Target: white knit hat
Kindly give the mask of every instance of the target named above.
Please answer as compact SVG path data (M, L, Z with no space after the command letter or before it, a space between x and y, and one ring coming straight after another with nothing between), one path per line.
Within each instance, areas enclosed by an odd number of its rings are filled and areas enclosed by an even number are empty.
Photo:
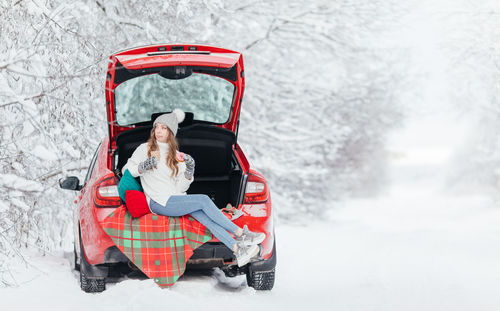
M156 118L153 124L153 128L157 123L160 123L165 124L173 133L175 137L178 129L178 123L180 123L184 120L185 116L185 114L181 109L177 108L176 108L170 113L162 114Z

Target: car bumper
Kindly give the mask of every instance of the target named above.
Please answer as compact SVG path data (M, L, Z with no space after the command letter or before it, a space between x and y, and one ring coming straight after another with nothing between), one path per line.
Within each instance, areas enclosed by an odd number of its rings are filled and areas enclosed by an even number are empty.
M222 267L232 265L236 265L236 261L232 251L220 242L208 242L196 249L191 257L187 262L188 268L195 269L200 269L218 267ZM276 265L276 253L275 242L273 242L272 255L267 259L256 259L251 261L249 268L253 271L264 272L273 270Z
M187 264L194 268L213 267L236 264L235 258L233 252L223 244L219 242L207 242L195 250L194 250L193 254L187 262ZM120 263L121 262L126 263L130 261L116 246L112 246L105 251L104 258L104 264ZM257 271L263 271L272 270L276 263L276 254L275 245L273 245L273 251L271 257L268 259L264 259L252 261L252 266L259 267Z

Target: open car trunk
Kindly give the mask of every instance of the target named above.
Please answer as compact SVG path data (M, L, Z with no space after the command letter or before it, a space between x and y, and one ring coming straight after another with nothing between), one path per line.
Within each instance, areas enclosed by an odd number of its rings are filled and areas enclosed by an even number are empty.
M194 180L187 192L189 194L207 194L219 208L224 208L228 202L237 207L242 199L243 172L233 153L233 146L236 141L235 135L232 131L209 124L193 124L188 126L180 128L177 133L177 139L180 151L191 155L195 161L195 169ZM118 135L116 141L116 147L113 157L113 169L121 177L121 170L137 147L142 143L146 142L149 137L152 127L148 125L129 130Z

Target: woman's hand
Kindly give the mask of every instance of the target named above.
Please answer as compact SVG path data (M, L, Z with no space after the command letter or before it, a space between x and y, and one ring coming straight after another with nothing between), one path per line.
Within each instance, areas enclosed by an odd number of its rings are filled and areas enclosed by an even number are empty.
M157 166L157 161L156 157L153 156L148 158L144 161L140 163L139 162L138 169L139 174L142 174L147 171L151 170Z
M185 154L184 152L184 159L186 166L186 170L184 174L187 179L191 179L192 178L194 174L195 162L193 158L188 154Z
M176 157L177 161L182 162L184 162L184 153L180 152L177 152Z

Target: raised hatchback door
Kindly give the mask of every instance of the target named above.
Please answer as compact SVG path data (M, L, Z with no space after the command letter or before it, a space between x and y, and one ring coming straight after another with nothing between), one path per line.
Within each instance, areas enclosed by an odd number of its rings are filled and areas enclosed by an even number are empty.
M137 48L113 54L110 58L106 82L106 92L107 114L111 144L111 150L115 147L114 139L119 133L138 126L150 124L155 115L178 108L182 109L195 122L210 123L236 132L244 86L243 61L241 54L234 51L209 46L195 45L156 45Z

